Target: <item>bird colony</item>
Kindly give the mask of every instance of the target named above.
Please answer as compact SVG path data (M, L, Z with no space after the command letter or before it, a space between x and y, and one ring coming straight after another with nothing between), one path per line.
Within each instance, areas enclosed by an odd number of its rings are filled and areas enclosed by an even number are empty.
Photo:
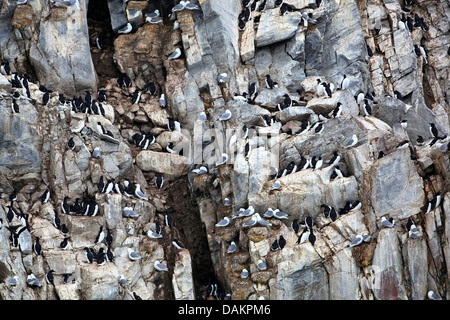
M62 1L27 0L7 3L9 10L0 13L1 29L11 40L0 44L1 71L0 80L0 249L2 253L0 287L1 299L142 300L172 299L257 300L390 300L394 299L439 300L450 298L450 240L450 159L448 70L450 63L449 3L445 1L397 0L392 1L298 0L105 1L110 9L106 27L93 26L87 17L90 9L84 0ZM101 69L110 58L112 70Z

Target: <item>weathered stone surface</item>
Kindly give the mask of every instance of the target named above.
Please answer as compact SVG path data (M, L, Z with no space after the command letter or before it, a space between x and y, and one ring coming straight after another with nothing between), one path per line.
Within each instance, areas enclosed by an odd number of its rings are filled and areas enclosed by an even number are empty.
M142 150L136 157L136 163L139 168L144 171L153 171L159 173L163 173L171 175L179 176L186 172L187 159L184 157L179 155L152 151L148 150Z
M375 214L378 218L385 215L400 219L404 219L419 212L424 200L423 185L422 180L418 174L410 158L410 154L408 149L400 149L387 155L373 164L371 169L368 172L368 183L372 192L370 197L372 206Z
M403 265L400 250L400 244L397 235L397 231L394 229L384 229L379 232L377 239L377 246L374 255L372 265L374 272L374 286L373 291L376 299L385 300L407 300L406 290L404 284L404 279L402 273L402 267ZM409 241L414 241L414 239L409 239Z
M291 38L297 30L301 19L301 15L297 12L294 12L280 17L280 8L266 9L261 15L260 21L256 35L255 40L257 48L258 47L266 46L275 43Z

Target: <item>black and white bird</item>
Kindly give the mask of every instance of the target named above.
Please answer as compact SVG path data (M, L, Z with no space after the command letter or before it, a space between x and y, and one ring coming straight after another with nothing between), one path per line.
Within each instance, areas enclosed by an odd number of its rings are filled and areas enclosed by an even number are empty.
M41 198L41 203L44 204L48 202L50 198L50 193L49 189L46 189L42 195L41 194L40 200Z
M438 130L435 124L433 123L429 123L430 127L429 125L429 131L433 138L438 138Z
M50 270L46 273L45 279L46 277L46 281L49 285L50 284L54 285L54 278L53 273L56 272L52 269Z
M67 147L71 150L75 150L75 143L73 137L70 137L68 143L67 142Z
M88 262L89 263L93 263L94 259L94 255L91 248L85 247L84 248L85 252L86 250L86 258Z
M185 248L183 244L177 239L173 238L175 239L172 239L172 245L176 248L180 250Z
M164 218L165 224L167 227L172 228L173 226L173 218L170 213L167 212Z
M162 175L163 174L158 173L155 180L155 184L158 189L161 189L163 187L164 183L164 179Z
M341 90L349 89L348 88L349 84L349 80L346 75L345 73L343 76L343 80L341 82Z
M103 242L105 238L105 234L103 230L103 226L101 225L99 229L99 231L94 242L94 244L98 244Z
M69 238L67 237L66 236L60 244L60 248L63 250L67 250L69 245L68 240Z
M20 109L18 103L17 105L16 99L13 99L11 104L11 108L12 112L16 114L19 113L20 113Z
M342 113L342 104L341 102L337 102L336 106L333 110L331 114L332 117L335 118L339 117Z
M107 233L105 237L105 241L108 247L112 246L113 238L112 234L111 233L111 229L107 227L106 226L107 232Z
M272 89L275 87L276 83L272 80L270 75L268 73L265 78L265 83L267 88Z
M33 252L37 255L41 255L42 253L42 247L40 243L40 237L35 237L35 241L33 245Z
M136 88L132 96L132 104L138 104L140 101L142 93L140 89L136 87Z

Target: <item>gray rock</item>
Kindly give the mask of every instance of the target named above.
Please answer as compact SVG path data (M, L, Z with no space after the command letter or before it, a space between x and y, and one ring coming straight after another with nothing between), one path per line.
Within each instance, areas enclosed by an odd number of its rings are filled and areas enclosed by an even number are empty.
M258 47L266 46L275 43L286 40L294 36L298 28L298 26L301 20L301 14L298 12L294 12L287 14L283 16L280 16L280 8L275 8L273 9L266 9L261 15L260 21L256 35L255 40L257 48Z
M423 183L422 179L418 174L413 163L410 158L410 153L408 149L398 149L375 162L371 168L367 172L369 187L372 191L370 195L371 204L378 219L385 215L399 219L404 219L419 212L424 200Z
M407 298L402 271L403 265L397 233L397 230L389 228L380 230L377 239L377 246L376 246L372 262L372 266L374 273L373 288L373 292L376 299L385 300L406 300Z
M279 120L284 123L285 122L292 120L299 120L299 121L307 119L313 113L310 109L306 107L296 106L292 106L282 110L279 115Z

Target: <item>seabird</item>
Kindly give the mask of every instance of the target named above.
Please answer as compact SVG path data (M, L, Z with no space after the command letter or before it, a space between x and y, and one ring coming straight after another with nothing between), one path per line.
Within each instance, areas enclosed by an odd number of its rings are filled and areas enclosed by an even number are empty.
M87 247L84 247L84 249L86 252L86 256L88 263L93 263L94 258L94 254L92 253L92 249Z
M102 242L105 238L105 234L103 230L103 226L101 225L99 229L99 231L94 242L94 244L98 244Z
M354 146L358 143L358 139L356 134L353 134L352 138L348 139L344 145L344 148L350 148Z
M363 236L359 234L350 242L349 247L352 247L360 245L363 241Z
M18 105L15 99L12 100L11 108L13 113L20 113L20 110Z
M341 115L342 111L342 106L341 108L342 103L341 102L337 102L336 106L333 110L331 114L332 117L335 118L339 117Z
M435 291L429 290L431 291L428 291L427 295L430 300L442 300L442 297L434 292Z
M147 93L151 95L156 95L156 93L157 89L155 84L152 80L145 85L143 89L145 93Z
M129 259L134 261L142 259L142 257L136 252L131 248L128 248L127 250Z
M278 210L280 209L277 209L273 210L273 217L274 217L281 220L284 219L288 219L289 215L289 214L283 211Z
M363 111L364 109L364 115L367 116L367 117L372 115L372 110L370 104L369 105L368 99L365 98L364 101Z
M244 279L248 278L249 274L248 270L244 268L241 272L240 275L241 278Z
M269 207L267 211L263 214L263 217L270 218L272 218L273 217L274 211L273 209Z
M205 166L201 166L200 168L193 169L192 172L197 174L199 175L204 174L208 172L208 170Z
M176 239L172 239L172 243L174 247L175 245L175 247L180 250L185 248L183 244L178 240Z
M135 195L139 198L143 200L148 200L148 197L142 192L140 184L134 184L135 188Z
M131 23L128 22L128 23L117 31L118 34L126 34L131 32L132 31L132 27Z
M277 180L272 184L271 189L272 190L279 190L281 188L281 184L279 180Z
M154 262L154 268L158 271L168 271L168 270L167 266L163 265L160 261L156 260Z
M164 180L162 174L158 173L156 177L155 184L158 189L161 189L162 188L164 184Z
M176 48L174 52L169 55L167 59L170 60L177 59L181 56L181 52L180 48Z
M50 284L54 285L54 279L53 274L54 270L52 269L50 270L46 273L45 279L46 277L46 281L49 285Z
M349 80L346 76L346 74L343 75L343 80L341 82L341 90L344 90L348 88L349 84Z
M258 213L254 213L249 220L245 221L242 225L242 227L250 227L256 225L256 224L258 221L257 215L259 215Z
M441 201L441 195L439 191L432 200L431 202L432 210L436 209L440 205Z
M337 218L337 213L334 207L330 206L330 210L329 215L330 219L334 222Z
M140 89L136 87L136 89L133 94L132 97L132 104L138 104L140 100L141 96L142 93L141 93Z
M31 286L42 287L42 285L38 278L32 273L31 274L27 276L27 281L26 279L27 284Z
M315 246L314 245L316 241L316 237L311 228L310 230L310 234L309 232L308 240L311 244L311 245Z
M285 238L284 239L283 235L280 235L278 242L278 244L281 251L285 246L287 242Z
M225 218L223 219L217 223L216 222L215 227L225 227L229 225L230 221L231 220L227 217L223 217Z
M227 197L223 200L223 205L226 206L230 206L232 204L231 200Z
M165 216L164 221L165 219L165 225L170 228L174 227L173 226L173 219L170 213L167 213Z
M36 255L41 255L42 251L42 247L39 240L40 239L39 237L35 237L35 243L33 245L33 250Z
M202 112L198 115L197 120L198 121L203 121L207 120L207 117L205 112Z
M256 215L257 222L262 226L271 226L273 225L269 222L268 222L262 218L259 214L259 213L254 214Z
M216 166L219 166L226 163L228 159L228 155L226 153L222 153L221 161L216 163Z
M265 79L265 83L267 88L272 89L275 87L275 83L274 82L271 78L269 74L267 74Z
M271 251L275 251L280 250L280 247L277 239L275 239L271 246Z
M68 248L68 244L69 246L68 240L69 238L67 237L66 236L60 244L60 248L63 250L67 250Z
M147 233L146 233L149 238L155 239L159 239L163 237L162 234L155 232L151 230L148 230Z
M68 196L65 196L61 205L62 210L64 214L69 214L70 208L70 206L68 202L67 203Z
M219 118L219 121L225 121L230 119L232 115L231 111L227 109Z
M263 271L267 269L267 266L262 259L259 259L257 262L257 266L259 270Z
M432 136L432 137L437 138L438 136L438 131L436 125L433 123L429 123L430 127L429 126L429 131Z
M47 203L50 197L50 193L49 189L46 189L43 194L42 193L40 200L41 198L41 203L43 204Z
M107 231L107 233L105 237L105 241L108 247L110 247L112 244L113 240L113 236L112 236L110 228L106 227Z
M237 246L235 242L233 241L231 241L231 243L227 250L227 253L230 253L228 254L236 252Z
M323 164L323 160L322 157L313 156L311 159L310 164L313 169L313 170L317 170L321 168Z
M389 217L391 218L387 219L383 216L381 219L381 224L383 227L387 227L390 228L394 227L395 222L393 218L394 217Z
M17 285L18 281L18 276L16 275L10 278L5 281L5 284L9 286L13 286Z
M228 73L221 73L217 76L217 80L219 84L223 84L226 83L228 75L226 74Z
M92 153L92 154L94 158L100 158L102 153L100 147L95 147Z

